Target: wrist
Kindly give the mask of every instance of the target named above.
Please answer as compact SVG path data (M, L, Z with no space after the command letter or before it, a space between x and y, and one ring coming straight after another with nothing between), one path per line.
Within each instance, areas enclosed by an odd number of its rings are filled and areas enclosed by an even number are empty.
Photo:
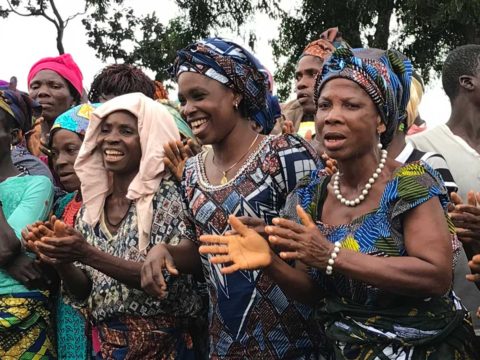
M332 275L336 262L337 259L342 247L341 243L337 241L330 247L330 255L328 261L327 259L327 263L325 271L326 275Z
M96 255L97 255L96 248L90 244L86 242L85 241L83 252L82 250L83 255L82 256L78 261L86 265L90 266L95 263L97 262Z

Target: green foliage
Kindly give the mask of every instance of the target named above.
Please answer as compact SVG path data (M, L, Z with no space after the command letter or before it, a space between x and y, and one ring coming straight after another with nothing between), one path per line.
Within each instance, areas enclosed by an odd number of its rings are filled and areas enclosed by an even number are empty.
M415 66L427 83L430 78L431 70L438 72L447 53L457 46L468 43L480 43L480 0L354 0L337 1L333 0L303 0L295 14L283 14L278 38L272 42L274 56L278 69L275 76L279 89L280 98L285 99L290 93L293 82L295 65L305 45L318 38L323 31L331 27L338 26L343 36L353 47L364 46L386 49L390 45L402 51L413 60ZM389 25L392 21L397 23L398 30L391 33Z

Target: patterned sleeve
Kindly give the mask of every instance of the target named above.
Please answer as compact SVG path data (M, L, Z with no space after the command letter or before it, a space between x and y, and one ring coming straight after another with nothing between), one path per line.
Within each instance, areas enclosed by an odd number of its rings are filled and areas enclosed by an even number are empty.
M183 235L184 238L193 242L198 243L193 215L191 210L189 204L191 200L194 189L195 178L194 163L193 158L189 158L186 163L182 179L181 188L181 200L184 219L185 229ZM201 156L201 153L196 156Z
M314 170L318 168L323 168L323 164L319 159L314 149L303 139L295 135L286 134L276 137L272 142L272 151L271 156L277 157L278 168L271 170L276 184L281 192L287 196L296 186L298 181L308 175Z
M455 228L448 214L447 209L449 201L447 190L442 179L438 173L423 161L410 163L398 169L395 175L395 181L391 182L391 186L385 190L385 194L382 201L390 201L390 206L392 225L392 230L403 233L402 217L406 212L420 205L433 198L438 197L442 206L448 226L452 242L452 248L454 255L454 261L456 261L460 247L458 240L455 233Z

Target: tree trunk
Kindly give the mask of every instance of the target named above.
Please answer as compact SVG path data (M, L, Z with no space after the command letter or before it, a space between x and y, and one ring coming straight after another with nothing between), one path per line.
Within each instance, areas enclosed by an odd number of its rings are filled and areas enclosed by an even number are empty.
M389 45L390 27L389 29L391 19L395 5L394 0L382 0L378 2L377 13L378 11L378 18L376 26L376 30L373 38L369 46L374 48L383 49L388 49Z
M57 36L56 41L57 45L57 49L60 55L64 54L65 52L63 44L63 41L64 27L58 27L57 32Z

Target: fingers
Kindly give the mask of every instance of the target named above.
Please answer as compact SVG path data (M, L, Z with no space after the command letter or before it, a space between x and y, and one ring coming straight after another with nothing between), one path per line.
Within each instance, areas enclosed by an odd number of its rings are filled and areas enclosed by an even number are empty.
M303 225L307 227L316 227L316 226L311 217L300 205L297 205L296 208L297 214L299 217Z
M462 204L463 202L462 198L455 192L453 192L450 194L450 198L453 204L455 205Z
M467 274L466 277L466 279L472 282L480 282L480 274Z
M283 260L299 260L300 258L300 257L299 253L295 251L296 252L280 252L279 255Z
M167 254L165 254L165 267L170 274L177 276L179 273L175 266L173 259L169 253Z
M236 218L245 225L250 226L248 227L253 227L257 226L266 225L264 221L262 219L254 217L248 216L240 216Z
M142 268L141 281L141 285L142 289L151 295L160 297L164 297L166 294L167 286L165 281L163 277L161 264L157 262L151 262L145 263Z
M224 245L203 245L199 247L199 252L202 254L228 254L228 247Z
M295 241L287 239L277 235L269 235L268 240L271 244L277 248L278 248L287 252L290 250L292 251L296 251L300 249L301 245Z
M267 233L272 234L279 234L278 231L285 230L290 230L291 234L285 232L285 231L281 232L282 236L287 234L286 238L293 238L296 234L300 234L305 233L305 225L299 224L294 221L282 218L273 218L272 223L276 226L267 226L265 229Z
M229 240L227 236L217 235L201 235L199 239L200 242L211 244L228 244Z
M237 264L231 264L233 265L222 267L221 269L221 273L226 275L231 274L241 269L240 268Z
M307 132L305 134L304 139L309 142L312 141L313 137L313 134L311 130L307 130Z
M176 144L173 140L163 146L164 148L166 158L168 158L174 167L178 167L177 166L180 161L180 160L177 155L178 149Z
M472 190L467 193L467 203L472 206L475 207L477 206L476 197L476 196L475 192Z
M250 229L246 225L242 223L242 221L233 215L230 215L228 220L233 229L241 235L246 236L248 233Z
M217 255L219 256L214 256L209 259L210 263L215 264L223 264L227 263L232 262L232 260L231 256L227 255Z

